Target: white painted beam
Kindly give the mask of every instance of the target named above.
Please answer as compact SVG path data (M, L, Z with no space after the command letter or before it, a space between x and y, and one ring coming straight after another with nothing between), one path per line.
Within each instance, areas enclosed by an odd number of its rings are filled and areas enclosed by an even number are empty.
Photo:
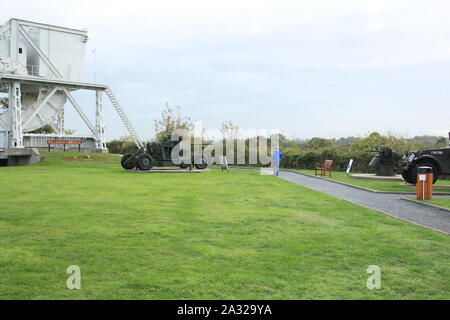
M19 43L18 45L19 39L19 33L18 26L19 28L18 21L11 18L10 23L10 59L13 61L18 61L18 53Z
M5 33L9 31L10 29L10 21L8 21L8 22L0 26L0 33Z
M106 149L105 131L105 127L103 117L103 101L102 96L103 90L96 90L96 128L98 140L96 141L97 143L97 148L100 149Z
M47 103L53 96L56 92L57 91L62 89L59 87L55 87L47 93L44 97L43 99L34 111L25 121L23 125L23 127L26 127L42 109Z
M34 49L47 65L50 69L55 75L56 77L61 78L64 76L62 74L58 69L44 53L34 42L25 30L21 25L18 25L19 33L23 36L30 46Z
M11 147L16 148L23 148L23 139L22 120L22 116L21 93L21 88L20 83L16 82L10 85L9 97L11 117L12 128L12 132Z

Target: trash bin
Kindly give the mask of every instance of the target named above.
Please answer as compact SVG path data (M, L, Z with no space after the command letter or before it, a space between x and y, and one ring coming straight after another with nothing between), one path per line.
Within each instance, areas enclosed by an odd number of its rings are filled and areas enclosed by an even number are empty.
M428 200L432 199L433 179L433 169L430 167L424 166L422 166L417 168L417 200Z

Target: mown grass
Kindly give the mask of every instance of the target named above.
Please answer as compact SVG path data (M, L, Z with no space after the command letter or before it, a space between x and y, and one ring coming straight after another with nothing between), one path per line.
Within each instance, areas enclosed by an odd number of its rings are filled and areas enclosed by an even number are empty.
M122 171L116 155L107 155L108 159L96 160L79 160L63 159L77 154L50 153L40 164L26 167L0 167L0 298L5 299L433 299L449 299L450 240L446 235L388 217L381 214L273 177L246 170L236 170L225 173L215 170L199 174L137 173ZM81 269L81 290L66 289L66 268L77 264ZM369 290L366 286L368 265L381 266L381 290Z
M426 202L436 205L446 208L450 209L450 199L433 199L431 200L426 200Z
M362 179L352 178L344 172L332 171L332 177L325 177L323 178L345 183L356 186L378 191L401 192L415 192L416 188L406 185L404 181L374 180L366 179ZM450 189L446 188L438 188L445 186L450 186L450 181L444 180L438 180L434 186L434 192L439 193L450 193ZM291 171L296 171L307 174L314 175L314 170L300 170L294 169Z

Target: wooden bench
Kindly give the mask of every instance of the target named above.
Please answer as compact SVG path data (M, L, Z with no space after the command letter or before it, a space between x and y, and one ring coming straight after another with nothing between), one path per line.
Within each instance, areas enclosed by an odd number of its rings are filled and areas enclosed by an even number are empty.
M316 163L315 168L315 176L319 175L318 174L318 171L320 171L320 175L321 177L326 176L332 177L331 171L332 169L333 160L325 160L324 163ZM328 171L328 175L327 173Z

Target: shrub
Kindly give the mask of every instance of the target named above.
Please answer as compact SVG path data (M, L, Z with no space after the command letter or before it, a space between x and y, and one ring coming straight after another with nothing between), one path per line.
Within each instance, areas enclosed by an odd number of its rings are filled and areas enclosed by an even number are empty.
M364 151L350 151L346 152L340 151L334 148L326 148L328 149L316 150L308 150L291 153L284 153L281 165L283 168L306 169L313 169L316 163L322 163L328 159L333 160L333 169L337 171L345 171L351 158L354 160L353 164L352 171L357 172L373 172L373 169L369 165L370 160L376 154Z
M107 149L108 147L110 153L121 154L131 153L135 153L138 149L137 145L133 142L131 138L127 137L125 137L120 139L107 142Z

